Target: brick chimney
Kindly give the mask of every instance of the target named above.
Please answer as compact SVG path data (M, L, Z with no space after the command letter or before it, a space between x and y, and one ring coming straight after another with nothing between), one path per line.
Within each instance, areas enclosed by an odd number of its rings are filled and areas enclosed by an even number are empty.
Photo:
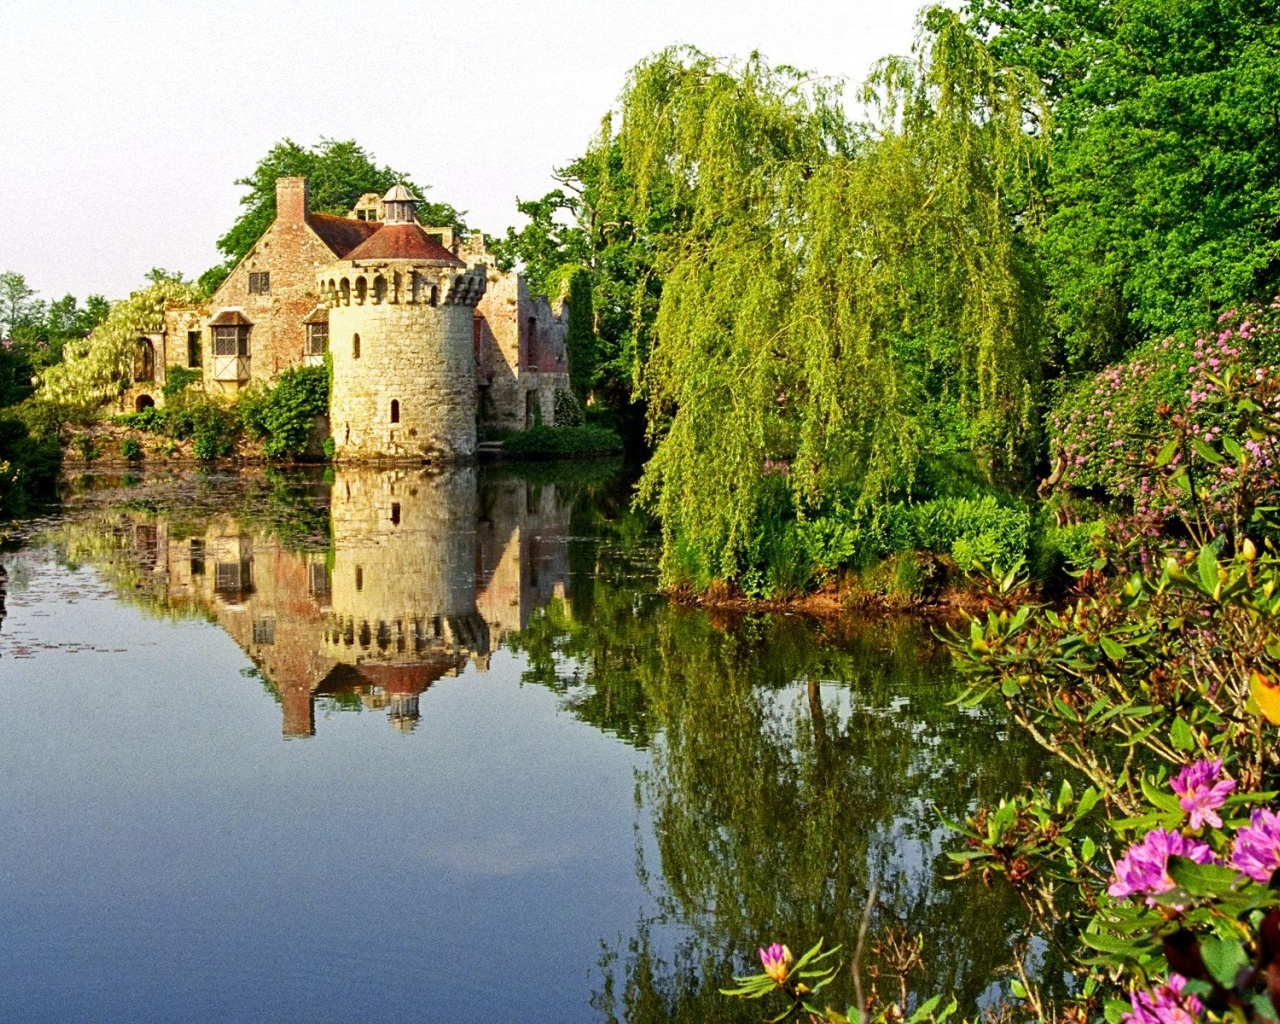
M307 179L303 177L278 177L276 181L277 201L276 219L288 223L303 223L307 216L309 191Z

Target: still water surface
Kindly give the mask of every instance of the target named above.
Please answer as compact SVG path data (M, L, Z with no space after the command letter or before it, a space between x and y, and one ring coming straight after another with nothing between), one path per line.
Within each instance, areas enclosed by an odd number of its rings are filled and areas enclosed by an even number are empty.
M464 470L443 474L341 469L331 476L189 473L83 481L57 513L28 523L0 560L8 574L0 646L0 1021L728 1021L760 1018L716 993L762 941L852 943L871 885L878 891L873 934L923 933L925 965L909 979L922 993L955 990L966 1004L988 999L1023 922L1015 901L1000 889L946 880L937 808L953 816L1041 775L1042 760L996 716L949 707L956 685L927 628L915 623L815 623L793 616L728 617L672 606L654 593L654 541L627 505L627 483L614 465Z

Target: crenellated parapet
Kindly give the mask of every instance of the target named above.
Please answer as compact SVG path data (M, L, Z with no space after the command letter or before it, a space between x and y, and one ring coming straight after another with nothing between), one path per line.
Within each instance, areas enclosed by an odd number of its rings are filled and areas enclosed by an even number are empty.
M353 250L317 273L317 289L329 313L328 337L333 373L329 421L338 459L426 462L466 461L475 458L478 399L475 372L473 313L487 286L485 269L470 267L414 220L415 198L400 185L383 197L385 223Z

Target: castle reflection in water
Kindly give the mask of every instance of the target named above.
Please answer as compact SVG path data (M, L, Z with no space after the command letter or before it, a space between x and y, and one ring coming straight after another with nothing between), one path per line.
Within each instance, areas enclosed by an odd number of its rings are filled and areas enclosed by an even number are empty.
M524 628L533 610L566 593L569 507L554 485L538 486L511 476L478 480L474 468L441 473L413 470L338 469L329 497L331 543L326 551L292 551L270 530L246 524L227 514L194 529L178 520L132 513L116 525L118 543L127 548L151 591L162 590L169 607L194 606L208 614L239 644L281 699L285 737L314 736L317 699L387 711L394 729L412 730L419 717L419 698L437 678L457 675L469 661L482 673L504 634Z

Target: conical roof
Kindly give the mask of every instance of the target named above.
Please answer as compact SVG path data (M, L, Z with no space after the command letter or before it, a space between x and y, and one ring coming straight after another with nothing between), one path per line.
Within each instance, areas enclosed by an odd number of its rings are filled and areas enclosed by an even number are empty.
M405 201L416 202L420 202L419 197L412 194L403 183L397 183L393 188L389 190L383 198L383 202L401 202Z

